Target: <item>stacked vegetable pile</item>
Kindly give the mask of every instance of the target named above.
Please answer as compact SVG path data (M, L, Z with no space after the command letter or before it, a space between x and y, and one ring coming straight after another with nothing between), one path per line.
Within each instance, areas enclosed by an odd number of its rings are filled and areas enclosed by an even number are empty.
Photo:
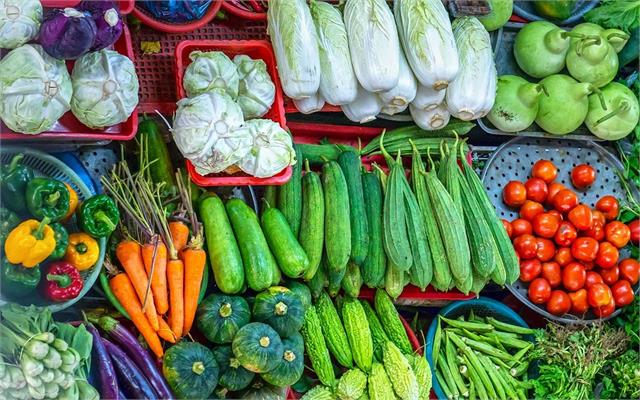
M449 319L438 315L436 332L433 341L433 363L438 383L448 398L464 397L486 399L529 399L527 393L531 385L526 382L529 363L534 346L527 337L536 332L532 329L502 322L492 317L481 318L472 313L465 318ZM441 329L441 321L449 326Z
M527 129L534 121L547 132L557 135L564 135L575 131L583 122L594 135L605 140L617 140L626 136L637 126L640 114L638 99L625 85L612 81L617 74L619 65L618 54L624 47L630 36L620 29L607 29L592 23L581 23L568 32L548 21L537 21L526 24L516 35L514 46L514 55L519 67L528 75L541 80L538 84L530 83L520 76L506 75L499 77L495 104L487 117L498 129L507 132L517 132ZM560 74L566 68L570 75Z
M75 299L83 289L84 282L80 272L92 269L99 260L100 248L98 241L110 235L115 229L119 220L119 213L113 201L105 195L95 195L78 206L78 195L69 184L47 177L36 177L32 168L22 163L23 154L16 154L9 164L3 165L0 174L0 189L2 197L0 212L2 219L0 227L0 252L2 256L0 282L3 298L29 305L36 302L32 295L39 286L44 298L55 303ZM80 230L69 234L68 230L77 226Z
M385 1L347 0L342 11L328 2L312 1L309 7L304 0L280 0L271 2L267 13L269 35L274 48L284 93L292 99L300 112L307 113L319 111L325 102L339 106L348 118L355 122L364 123L373 120L380 113L393 115L409 109L414 120L422 129L433 130L444 127L452 116L467 121L485 116L493 106L495 95L496 73L488 31L476 17L460 17L452 23L442 2L415 0L399 0L394 2L393 13Z
M637 284L640 271L638 261L631 258L620 260L620 250L628 244L630 239L630 230L628 226L617 220L620 208L617 200L609 195L601 197L593 210L587 205L579 203L579 198L574 191L555 181L559 169L548 160L539 160L533 165L532 176L526 183L511 181L503 189L503 201L509 206L519 209L520 217L511 222L503 221L520 259L520 281L529 282L528 297L534 303L540 305L545 304L549 313L560 316L570 312L578 316L584 316L590 309L597 317L607 317L618 307L629 305L633 300L633 285ZM594 184L596 179L595 169L587 164L575 166L571 173L571 182L576 189L583 190ZM550 210L545 211L545 202Z
M123 24L116 4L110 0L88 1L81 3L78 9L70 8L49 10L42 22L42 7L38 0L27 0L19 7L9 6L0 18L0 48L13 49L0 60L2 92L0 107L0 118L12 131L29 134L37 134L49 130L69 109L79 121L91 129L101 129L127 121L138 103L138 82L133 63L130 59L108 48L117 41L123 29ZM70 76L65 63L65 59L77 59ZM24 44L38 37L38 44Z
M377 290L375 297L375 311L368 302L351 298L343 298L337 309L327 294L323 292L314 305L310 306L306 314L302 332L311 364L321 384L308 391L302 398L306 400L338 398L342 400L366 398L377 399L391 399L397 396L402 399L428 399L431 388L431 372L425 357L415 354L399 315L389 296L383 290ZM340 379L336 380L331 354L343 371Z
M191 64L186 68L182 84L188 98L179 101L172 131L174 140L184 157L191 161L200 175L224 172L230 175L240 170L252 176L263 178L275 175L291 164L295 163L291 137L278 123L267 119L255 119L263 116L270 110L275 98L275 88L263 60L254 60L245 55L237 55L232 62L227 55L218 51L207 52L195 51L190 54Z
M1 323L0 328L1 337L0 348L2 355L0 359L0 395L4 399L67 399L100 400L100 395L87 381L91 364L92 337L82 325L76 328L66 323L57 323L52 320L51 312L46 308L26 307L10 304L0 308Z

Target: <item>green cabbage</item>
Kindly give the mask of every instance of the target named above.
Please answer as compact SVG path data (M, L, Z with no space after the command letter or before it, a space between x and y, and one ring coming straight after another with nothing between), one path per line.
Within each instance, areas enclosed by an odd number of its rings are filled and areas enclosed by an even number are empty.
M130 59L112 50L103 49L99 51L86 54L76 61L72 73L73 95L71 102L71 110L78 120L90 128L99 129L115 125L127 120L138 104L138 92L139 86L134 64Z
M240 80L239 84L237 101L241 108L245 119L261 117L267 113L273 104L275 97L275 86L268 73L265 62L260 59L254 60L245 55L237 55L233 60L237 68Z
M276 122L266 119L254 119L246 122L244 126L234 131L235 134L247 132L252 138L252 144L249 152L236 164L240 169L246 173L259 178L266 178L275 175L291 164L295 164L296 160L291 138L290 134L286 131Z
M222 89L231 97L235 100L238 95L239 77L236 65L223 52L217 51L206 52L198 51L193 51L188 57L193 61L186 69L183 79L183 85L188 97L193 97L206 92L216 89Z
M18 47L36 38L43 18L43 9L39 0L0 0L0 48L13 49Z
M24 45L8 53L0 62L0 117L11 130L22 133L35 134L49 130L63 114L69 110L72 93L72 86L68 71L64 62L53 58L44 52L40 45Z

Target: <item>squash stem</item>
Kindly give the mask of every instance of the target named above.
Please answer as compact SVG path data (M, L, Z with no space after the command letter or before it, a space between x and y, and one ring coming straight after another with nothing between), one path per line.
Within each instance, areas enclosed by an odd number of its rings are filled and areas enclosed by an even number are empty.
M225 318L229 317L232 313L232 308L231 304L227 303L225 303L220 307L219 312L220 316L224 318Z
M275 314L281 316L286 314L288 309L288 307L285 303L281 302L278 302L275 306Z
M192 364L192 372L198 375L201 375L205 370L205 368L203 362L199 361L197 361Z

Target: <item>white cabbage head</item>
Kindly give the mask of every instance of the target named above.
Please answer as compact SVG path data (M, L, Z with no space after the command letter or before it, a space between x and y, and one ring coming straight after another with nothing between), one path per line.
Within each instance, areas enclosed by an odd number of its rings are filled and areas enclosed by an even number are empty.
M18 47L36 38L43 18L43 8L39 0L0 0L0 48L13 49Z
M250 146L250 150L237 165L240 169L246 173L259 178L267 178L275 175L291 164L295 164L296 160L292 140L290 134L286 131L277 123L271 120L265 119L255 119L246 122L244 126L235 131L249 134L252 138L252 143Z
M139 84L134 65L130 59L112 50L103 49L99 51L86 54L77 60L72 72L73 96L71 100L71 108L73 113L80 122L93 129L99 129L115 125L127 120L138 104L138 94Z
M64 61L55 59L50 56L38 45L24 45L9 52L0 62L0 117L11 130L22 133L35 134L50 130L59 118L70 109L70 103L72 95L72 87L71 80Z
M203 52L201 51L192 51L189 56L192 61L186 69L183 78L183 86L188 97L193 97L198 95L215 89L219 89L223 90L234 99L238 97L239 77L236 65L232 62L230 58L222 52L218 51Z
M260 59L254 60L245 55L236 55L233 60L237 68L239 76L239 85L237 101L243 112L245 119L248 119L261 117L267 113L273 104L275 99L275 86L267 71L267 67L264 61Z

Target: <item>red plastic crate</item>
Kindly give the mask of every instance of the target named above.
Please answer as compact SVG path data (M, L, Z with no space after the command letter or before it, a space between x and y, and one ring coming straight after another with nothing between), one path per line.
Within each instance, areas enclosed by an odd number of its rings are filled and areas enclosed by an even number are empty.
M0 140L18 140L22 141L41 140L45 139L50 140L67 140L72 139L85 141L106 140L129 140L133 138L137 132L138 122L138 109L136 108L125 122L109 127L103 130L94 130L86 126L78 121L71 111L64 114L54 125L51 130L37 135L22 134L11 131L4 123L0 123ZM131 37L127 26L124 26L123 34L114 45L113 49L129 58L135 63L134 54L131 41ZM67 65L70 72L73 66L73 62L68 60Z
M171 23L159 20L155 18L149 13L141 7L133 7L132 14L144 24L152 28L162 32L173 33L189 33L210 23L216 16L221 7L223 0L214 0L202 18L198 20L182 24Z
M267 12L257 12L247 11L237 7L230 1L222 1L222 9L235 16L244 19L254 21L266 21L267 17Z
M191 61L189 55L195 50L208 51L221 51L231 58L242 53L254 59L262 59L266 64L268 73L275 85L275 98L272 107L263 117L279 123L282 128L286 129L286 122L283 104L282 91L278 77L275 58L270 43L265 40L230 41L214 40L201 40L197 41L187 40L178 44L175 51L176 74L174 78L178 100L186 96L182 83L184 73ZM293 171L290 165L274 176L269 178L256 178L243 173L238 173L233 175L221 174L215 174L204 176L197 173L193 165L187 160L187 169L194 182L201 186L228 186L251 185L282 185L288 181Z
M41 0L42 6L48 8L57 8L76 7L82 0ZM125 15L130 13L134 7L135 0L119 0L118 2L120 9L120 13Z

